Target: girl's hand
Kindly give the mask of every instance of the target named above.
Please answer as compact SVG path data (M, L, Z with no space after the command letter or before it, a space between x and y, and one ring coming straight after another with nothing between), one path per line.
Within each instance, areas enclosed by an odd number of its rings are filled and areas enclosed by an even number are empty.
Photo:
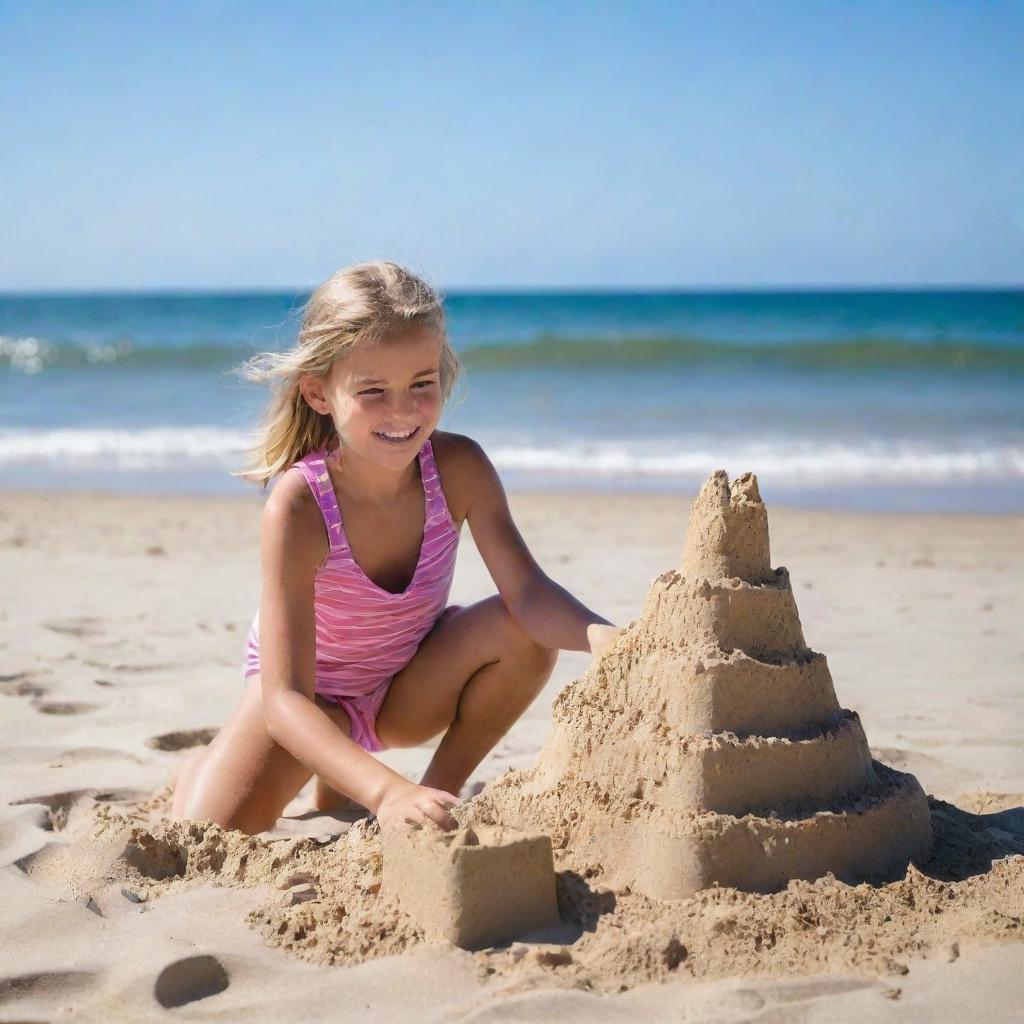
M456 828L458 824L447 809L460 803L459 798L445 791L422 786L403 780L387 790L376 811L376 816L381 826L403 826L423 827L433 824L446 831Z
M587 627L587 635L592 656L592 664L596 664L605 648L609 645L623 629L609 624L593 623Z

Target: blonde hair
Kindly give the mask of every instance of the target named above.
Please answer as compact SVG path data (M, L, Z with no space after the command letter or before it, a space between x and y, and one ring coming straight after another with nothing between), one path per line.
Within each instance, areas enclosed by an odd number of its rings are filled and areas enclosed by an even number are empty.
M247 360L238 370L249 381L269 384L272 394L244 468L231 474L260 483L264 486L308 453L325 446L337 436L331 416L312 410L299 390L299 380L305 373L326 376L335 360L359 346L371 344L397 328L425 325L436 327L442 338L439 372L442 401L448 401L462 367L448 338L441 294L413 273L393 262L375 260L340 269L312 293L304 308L296 344L288 352L262 352Z

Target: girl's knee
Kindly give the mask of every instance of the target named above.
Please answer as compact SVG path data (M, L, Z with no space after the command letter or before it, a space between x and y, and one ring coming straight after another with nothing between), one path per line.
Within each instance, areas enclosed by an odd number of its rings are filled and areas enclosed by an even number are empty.
M557 661L559 650L546 647L531 641L530 657L533 665L544 682L547 680L554 668Z

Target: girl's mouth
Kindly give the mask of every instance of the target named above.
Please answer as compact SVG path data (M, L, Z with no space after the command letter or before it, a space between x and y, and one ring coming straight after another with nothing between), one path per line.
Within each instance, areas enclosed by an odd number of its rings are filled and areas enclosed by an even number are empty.
M417 435L420 428L418 427L405 432L383 432L373 431L375 437L392 446L400 446L408 443Z

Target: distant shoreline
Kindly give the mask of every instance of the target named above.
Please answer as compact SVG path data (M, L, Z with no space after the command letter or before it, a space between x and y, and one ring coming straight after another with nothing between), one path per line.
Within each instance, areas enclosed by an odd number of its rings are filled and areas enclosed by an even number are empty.
M980 293L1024 293L1024 285L1019 282L973 283L962 282L953 284L904 283L822 284L721 284L609 286L595 285L572 285L551 287L514 285L504 286L483 286L437 285L448 298L464 295L476 297L527 297L539 295L568 296L615 296L712 294L730 296L771 294L786 295L853 295L883 293L928 294L939 292L953 294ZM308 296L315 286L180 286L81 287L58 289L39 288L0 289L0 299L110 297L223 296L227 297Z
M196 503L233 508L262 505L271 488L264 492L252 484L235 493L216 490L169 488L165 490L145 490L110 487L83 486L79 488L66 486L38 487L9 484L0 477L0 500L17 502L25 499L33 503L75 501L102 505L120 502L158 506ZM796 515L850 516L856 518L951 520L967 522L993 521L1024 522L1024 493L1012 503L997 501L985 508L935 503L927 492L921 492L916 502L893 507L866 500L853 504L824 499L816 501L817 492L802 494L802 500L787 500L785 492L770 503L773 509ZM566 508L588 505L593 502L624 508L632 504L643 504L645 509L677 507L685 511L696 494L697 488L657 489L601 488L589 484L575 487L544 488L507 485L506 490L513 505L519 502Z

